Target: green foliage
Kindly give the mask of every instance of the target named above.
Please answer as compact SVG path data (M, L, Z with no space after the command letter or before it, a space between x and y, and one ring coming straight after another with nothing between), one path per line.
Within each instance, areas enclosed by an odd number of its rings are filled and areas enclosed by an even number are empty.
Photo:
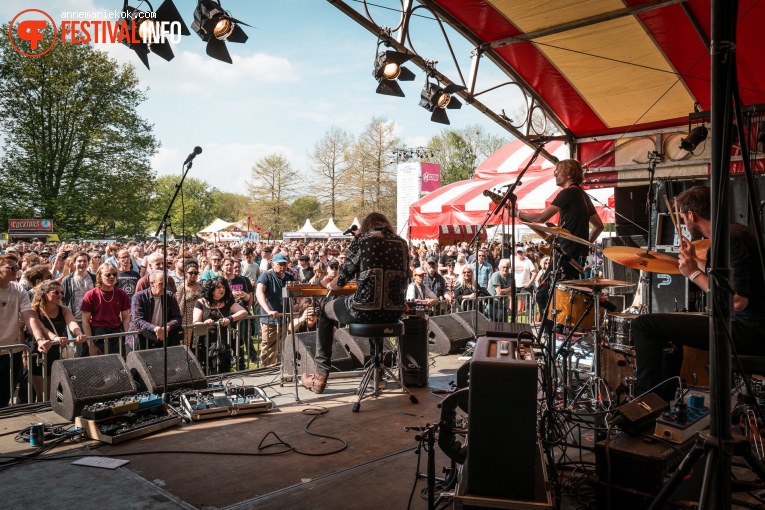
M293 201L289 208L287 215L286 230L297 230L302 227L306 219L310 219L315 228L320 228L315 224L322 216L322 204L316 197L310 196L304 196Z
M213 203L210 212L212 219L218 217L227 221L237 221L248 216L252 216L252 199L246 195L237 193L221 191L216 188L212 188L212 195ZM257 218L253 218L256 224L258 223Z
M248 188L253 199L253 217L263 228L270 232L273 238L281 238L282 233L287 230L286 225L286 214L289 210L289 205L301 183L298 172L292 168L290 164L282 154L271 154L256 162L252 169L251 179L248 183Z
M120 65L106 54L86 44L57 44L43 56L35 58L25 57L16 52L7 40L8 24L0 28L0 130L4 137L4 153L0 162L0 181L5 183L0 190L0 225L10 217L52 218L57 232L64 236L131 236L142 232L146 225L145 211L149 205L153 175L149 160L159 146L150 125L136 113L136 107L146 99L132 65Z
M447 128L430 140L428 146L433 149L437 149L434 161L441 165L441 185L444 186L451 183L472 178L476 168L480 162L509 141L499 137L485 133L482 127L478 125L471 125L459 130Z
M187 176L184 181L182 189L175 201L170 214L168 232L177 235L182 233L191 236L212 222L216 217L212 210L214 201L212 192L205 181ZM180 178L176 176L165 175L157 178L154 186L149 217L151 227L156 229L170 203Z

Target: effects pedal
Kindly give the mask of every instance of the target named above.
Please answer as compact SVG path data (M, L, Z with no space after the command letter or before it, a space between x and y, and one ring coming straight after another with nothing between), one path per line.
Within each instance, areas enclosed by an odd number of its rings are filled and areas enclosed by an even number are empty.
M694 394L690 396L688 404L682 403L675 405L674 409L661 414L659 418L657 418L654 436L679 444L683 443L692 438L695 434L708 426L709 422L709 408L704 406L704 398L702 395Z
M138 437L144 436L163 429L177 425L182 421L181 417L171 411L162 403L160 398L152 394L141 394L141 399L137 396L127 397L118 401L110 402L88 406L88 412L83 411L83 416L76 418L75 425L82 428L87 437L111 444L115 444ZM123 409L130 409L122 414L110 414ZM105 416L108 411L109 415L104 418L89 418L85 416ZM145 406L152 402L151 406L140 408L142 402Z
M129 412L133 412L162 404L162 400L161 396L146 392L128 396L116 400L93 404L85 407L80 415L87 420L102 420L114 416L118 416Z

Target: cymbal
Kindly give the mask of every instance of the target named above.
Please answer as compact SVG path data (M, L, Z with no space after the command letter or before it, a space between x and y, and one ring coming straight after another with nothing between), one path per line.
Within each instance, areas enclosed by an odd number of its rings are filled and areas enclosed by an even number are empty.
M711 243L711 239L700 239L692 242L695 248L696 254L699 258L703 260L707 260L707 256Z
M559 282L562 285L580 290L589 290L595 287L611 287L632 286L636 284L632 282L600 278L588 278L590 279L572 280L567 280Z
M659 253L636 247L620 246L613 246L602 249L602 252L605 257L619 264L636 269L654 273L671 274L681 274L678 259L668 255Z
M585 245L592 248L595 246L588 241L574 235L564 228L551 225L526 222L520 222L524 225L528 227L538 235L548 241L550 236L557 237Z

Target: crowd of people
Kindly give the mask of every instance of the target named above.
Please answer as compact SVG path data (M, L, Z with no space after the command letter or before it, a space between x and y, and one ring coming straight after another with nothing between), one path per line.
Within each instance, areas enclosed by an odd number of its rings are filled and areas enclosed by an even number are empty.
M183 324L204 323L210 325L209 335L214 342L219 330L224 334L231 323L249 315L259 315L261 343L259 361L249 339L257 333L247 322L239 326L248 356L262 366L275 365L282 310L281 288L291 281L324 285L337 276L348 255L349 239L275 242L211 243L169 243L165 254L163 244L155 242L67 243L20 242L6 246L0 264L0 303L5 325L0 345L27 343L35 352L46 353L47 366L76 346L72 355L81 356L129 352L138 341L141 348L159 347L166 340L168 345L191 344L193 331L182 332ZM466 299L507 293L510 246L495 242L481 244L476 254L466 242L442 246L437 242L413 242L408 245L410 273L414 278L407 291L407 299L430 306L442 302L448 311L460 309ZM515 253L515 281L518 291L532 292L539 284L538 269L544 258L537 244L527 243ZM20 351L14 352L13 377L19 379L26 363ZM0 372L11 370L7 353L0 357ZM304 324L313 307L304 304L299 312ZM6 405L11 396L7 388L0 396L0 405ZM127 331L137 331L141 334L124 337ZM0 374L5 389L9 378ZM166 262L168 268L166 281L162 278ZM35 375L43 367L33 366Z

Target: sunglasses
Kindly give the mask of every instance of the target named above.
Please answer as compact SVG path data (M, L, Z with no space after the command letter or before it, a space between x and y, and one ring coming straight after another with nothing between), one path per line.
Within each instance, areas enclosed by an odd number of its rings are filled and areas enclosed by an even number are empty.
M186 271L186 273L185 274L193 276L197 275L200 273L197 271Z
M2 266L5 268L9 270L10 271L18 271L19 269L19 267L17 266Z
M119 276L118 275L117 273L105 273L104 276L108 278L115 277Z
M56 291L49 291L55 295L63 295L63 292L59 290L54 290Z

